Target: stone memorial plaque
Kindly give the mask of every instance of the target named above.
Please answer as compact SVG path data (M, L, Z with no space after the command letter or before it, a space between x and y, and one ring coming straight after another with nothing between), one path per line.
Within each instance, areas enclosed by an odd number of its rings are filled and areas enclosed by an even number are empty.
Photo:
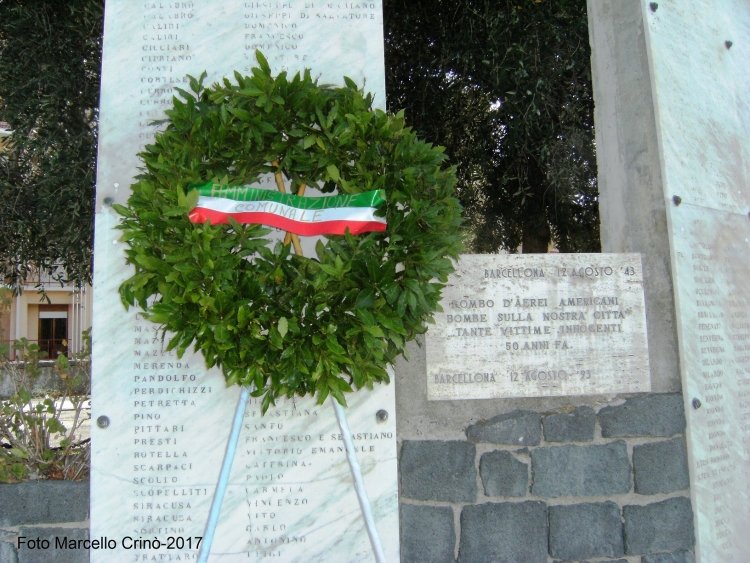
M660 1L655 12L645 0L641 4L646 25L664 185L668 213L680 348L680 361L686 410L692 500L696 519L696 559L705 563L746 561L750 550L750 401L750 247L750 107L747 96L750 91L750 4L743 0L678 2L674 0Z
M463 255L443 292L443 312L435 315L436 324L429 328L426 340L428 400L441 400L605 394L650 391L650 379L640 254L546 254L542 255Z
M229 435L240 388L227 388L219 370L206 370L202 356L188 352L181 360L164 350L160 332L134 310L125 313L116 288L133 273L126 265L111 201L125 203L138 166L137 151L152 139L156 128L149 124L171 106L174 85L188 89L186 75L208 74L207 85L237 71L247 75L255 62L255 49L263 51L275 73L313 68L322 83L341 83L345 74L375 94L376 107L385 107L381 1L360 3L210 1L166 2L106 1L95 237L93 357L92 424L91 537L116 540L116 549L91 550L91 561L188 561L197 559L197 541L203 534ZM253 399L247 408L240 440L209 561L374 561L332 405L299 398L281 401L263 417ZM348 417L377 525L389 561L399 561L398 511L394 388L391 384L349 396ZM315 239L302 237L306 255L311 255ZM384 408L390 415L380 422L375 413ZM272 178L260 183L275 190Z

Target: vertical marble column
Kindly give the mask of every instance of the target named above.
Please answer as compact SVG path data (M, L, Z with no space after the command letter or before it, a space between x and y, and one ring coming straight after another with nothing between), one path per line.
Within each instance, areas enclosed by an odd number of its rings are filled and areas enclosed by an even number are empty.
M247 75L255 63L256 48L265 54L274 72L298 72L309 66L322 83L340 84L345 74L374 93L377 107L385 108L381 1L358 3L220 1L198 0L176 2L109 0L106 5L96 209L93 345L93 394L91 536L116 539L116 550L91 550L91 561L192 560L196 555L219 473L239 389L226 387L220 371L206 370L202 355L187 353L182 359L164 350L161 332L134 310L124 311L116 288L133 273L126 265L112 202L125 203L139 164L136 153L152 140L165 110L171 107L175 87L189 88L187 74L197 77L206 70L209 84L237 71ZM255 401L248 406L240 442L210 561L369 561L373 559L333 409L307 398L280 402L263 417ZM373 392L362 391L350 400L349 419L388 560L399 560L394 386L379 386ZM382 408L391 414L381 422L375 415ZM276 189L270 179L264 185Z
M691 491L696 528L696 558L702 562L745 560L750 552L750 492L750 344L750 266L745 258L750 250L750 155L747 140L750 133L750 108L746 100L750 85L750 4L737 0L678 2L674 0L632 2L589 2L596 109L597 145L601 177L603 246L611 252L619 247L648 252L632 246L651 246L659 257L668 257L670 267L653 280L662 289L646 293L651 338L651 322L674 322L678 337L675 345L672 331L662 332L656 352L664 361L665 373L651 373L655 381L666 376L665 390L672 388L671 374L678 365L686 412ZM674 290L674 318L669 301L669 288ZM670 358L677 351L679 362Z

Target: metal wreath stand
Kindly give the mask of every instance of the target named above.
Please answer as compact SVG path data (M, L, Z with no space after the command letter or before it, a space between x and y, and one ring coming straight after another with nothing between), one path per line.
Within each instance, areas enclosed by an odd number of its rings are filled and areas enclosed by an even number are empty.
M212 502L198 558L198 563L207 563L211 549L239 439L244 414L250 394L250 388L243 385L234 416L230 434L217 485ZM354 481L354 485L372 548L377 563L387 563L385 555L375 522L370 501L366 489L360 465L355 450L351 433L344 409L331 394L330 398L343 438L349 465ZM296 255L304 256L297 233L286 232L284 244L292 242ZM275 180L278 190L287 194L278 161L271 163L276 167ZM303 184L299 187L297 195L302 197L307 186Z

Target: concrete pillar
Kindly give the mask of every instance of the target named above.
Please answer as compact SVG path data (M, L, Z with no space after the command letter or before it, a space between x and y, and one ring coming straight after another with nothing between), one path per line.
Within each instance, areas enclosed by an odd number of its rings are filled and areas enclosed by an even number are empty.
M592 50L592 69L595 105L596 142L600 199L602 252L612 253L637 252L642 254L652 388L654 392L680 391L681 387L669 240L650 74L640 0L588 0L589 33Z

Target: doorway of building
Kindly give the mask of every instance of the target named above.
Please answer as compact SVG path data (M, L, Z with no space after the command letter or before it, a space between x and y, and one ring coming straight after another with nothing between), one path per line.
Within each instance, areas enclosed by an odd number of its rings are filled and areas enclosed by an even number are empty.
M39 322L38 331L39 345L41 350L47 353L49 359L56 359L59 353L67 354L68 350L68 305L40 305L39 310Z

